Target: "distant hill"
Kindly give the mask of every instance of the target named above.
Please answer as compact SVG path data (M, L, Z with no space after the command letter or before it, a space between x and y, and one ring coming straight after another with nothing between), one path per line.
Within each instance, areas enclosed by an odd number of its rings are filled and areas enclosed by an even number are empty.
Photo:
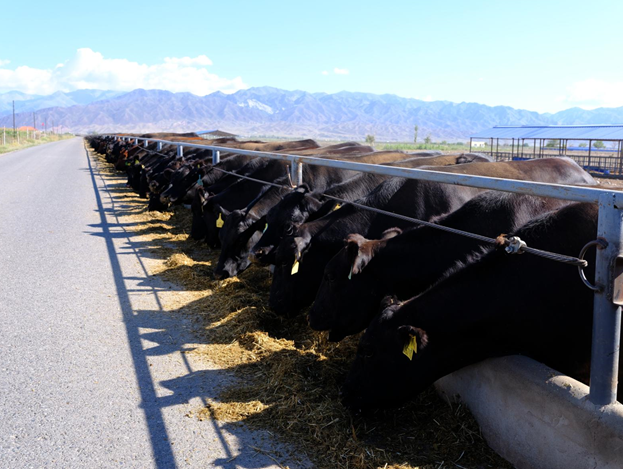
M60 91L47 96L26 94L18 91L13 91L0 94L0 116L12 115L12 101L16 102L16 112L31 112L53 107L67 107L77 105L85 105L99 100L112 98L124 94L123 92L96 90L90 90L86 89L65 93Z
M364 139L366 134L374 134L379 141L409 141L413 139L413 126L419 125L419 140L430 134L434 140L464 140L476 132L497 125L606 124L623 122L623 108L602 108L589 111L575 108L552 114L544 114L502 106L493 107L475 103L454 103L446 101L425 101L388 94L380 95L367 93L341 92L332 94L282 90L270 87L255 87L228 95L218 92L202 97L187 93L140 89L125 93L107 91L87 90L43 96L27 96L15 108L31 112L17 114L17 125L32 124L31 110L21 107L52 103L48 108L38 107L38 122L45 120L77 133L105 132L192 131L218 128L234 133L250 136L284 136L335 139ZM11 116L0 117L0 126L12 126ZM0 94L0 110L7 99Z

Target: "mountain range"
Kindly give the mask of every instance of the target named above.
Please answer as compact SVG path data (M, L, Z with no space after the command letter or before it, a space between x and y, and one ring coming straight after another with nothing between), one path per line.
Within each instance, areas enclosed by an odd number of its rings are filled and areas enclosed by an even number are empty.
M84 89L66 93L59 91L47 96L28 94L16 91L0 94L0 117L12 114L12 102L15 101L16 111L25 112L31 112L53 107L67 107L77 105L84 105L92 102L115 97L126 93L123 92L109 91Z
M433 140L463 141L476 132L498 125L614 124L623 123L623 107L588 110L573 108L555 113L540 113L503 106L491 106L475 103L456 103L445 101L425 101L388 94L381 95L346 91L332 94L289 91L271 87L254 87L231 94L217 92L202 97L189 93L139 89L129 92L94 90L82 90L66 93L58 92L48 96L27 95L19 92L0 93L0 126L12 127L11 101L16 100L16 122L18 126L33 124L33 111L37 111L37 127L42 123L76 133L191 131L218 129L245 136L267 137L272 136L316 138L320 139L361 140L368 134L375 135L377 141L413 141L415 124L419 127L418 137L420 141L429 134Z

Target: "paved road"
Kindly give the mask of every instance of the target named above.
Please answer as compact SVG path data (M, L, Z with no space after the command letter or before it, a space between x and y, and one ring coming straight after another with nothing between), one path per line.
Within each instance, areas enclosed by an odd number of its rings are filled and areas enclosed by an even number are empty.
M212 395L225 377L215 370L196 368L180 350L193 341L184 321L160 309L159 292L168 290L168 285L146 275L132 237L114 217L118 209L85 152L81 139L76 138L0 156L0 468L100 468L117 467L156 468L193 467L256 468L275 467L272 459L252 449L256 446L266 451L280 451L279 461L294 466L264 433L254 433L242 427L189 418L186 414L202 405L202 397Z

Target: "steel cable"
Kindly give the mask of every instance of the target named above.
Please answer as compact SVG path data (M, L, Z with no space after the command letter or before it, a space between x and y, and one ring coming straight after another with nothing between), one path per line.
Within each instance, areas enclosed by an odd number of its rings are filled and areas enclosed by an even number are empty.
M587 261L579 258L541 250L527 246L522 241L515 237L507 238L504 235L497 238L492 238L437 224L390 212L343 199L322 193L322 196L334 200L343 204L350 204L356 207L376 213L396 218L401 220L420 225L463 236L483 242L500 246L509 246L513 243L522 243L514 252L508 251L510 253L529 253L547 259L583 268L589 265ZM212 166L212 169L244 179L282 189L293 191L295 188L277 184L241 175ZM170 156L145 148L143 148L147 151L165 156Z
M513 238L507 238L503 236L496 238L492 238L425 221L367 206L356 202L352 202L336 197L325 194L323 195L328 198L346 204L350 204L359 208L406 221L474 239L491 244L508 246L513 242ZM544 258L579 267L585 267L589 264L586 260L529 247L525 243L516 251L520 253L526 252Z

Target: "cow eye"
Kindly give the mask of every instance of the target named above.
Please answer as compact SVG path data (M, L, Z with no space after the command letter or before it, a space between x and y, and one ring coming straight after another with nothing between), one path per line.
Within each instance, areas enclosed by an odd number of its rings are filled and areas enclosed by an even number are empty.
M374 350L372 347L365 345L360 348L360 353L363 358L372 358L374 354Z
M294 233L294 226L290 224L286 226L284 231L286 235L290 236L291 235Z

